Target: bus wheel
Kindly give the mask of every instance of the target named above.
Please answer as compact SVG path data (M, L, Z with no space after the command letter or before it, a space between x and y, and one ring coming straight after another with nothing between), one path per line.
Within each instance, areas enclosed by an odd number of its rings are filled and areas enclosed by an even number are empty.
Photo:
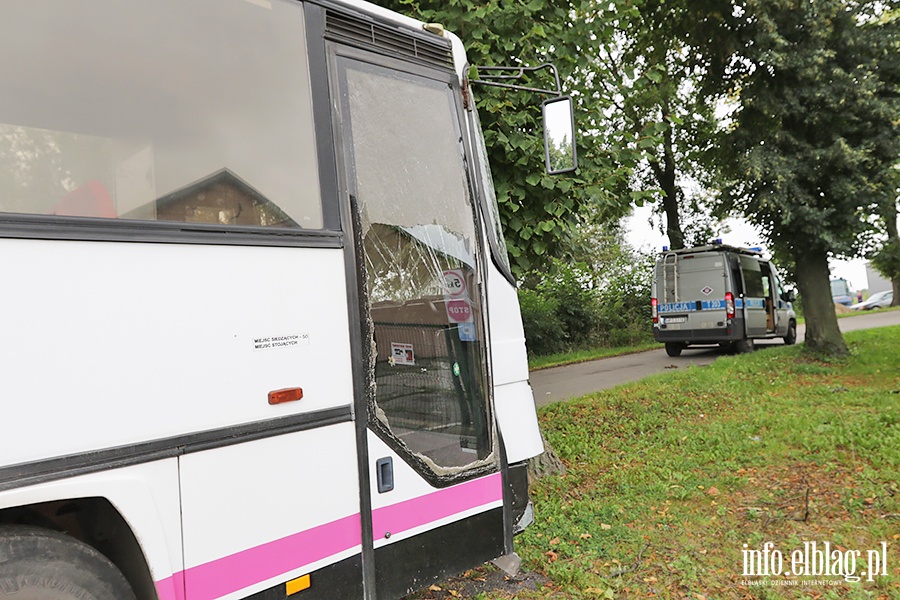
M788 329L787 333L783 339L786 345L791 345L795 344L797 339L797 335L796 322L791 319Z
M733 350L736 354L740 354L749 353L753 352L755 348L755 344L753 339L746 338L742 338L742 339L735 341L733 345Z
M128 582L114 564L93 548L65 534L36 527L0 525L0 600L134 600L135 596Z
M670 342L665 344L665 349L668 356L672 357L676 357L680 356L685 345L681 343L674 343Z

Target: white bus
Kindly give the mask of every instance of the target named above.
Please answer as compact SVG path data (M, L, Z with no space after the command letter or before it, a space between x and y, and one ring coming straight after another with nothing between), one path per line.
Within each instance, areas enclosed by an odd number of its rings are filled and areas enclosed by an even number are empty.
M211 600L217 598L396 598L459 570L512 553L512 536L530 521L525 461L543 451L528 376L521 320L499 226L481 134L465 80L468 65L459 39L439 29L356 0L8 0L0 6L0 483L0 598Z

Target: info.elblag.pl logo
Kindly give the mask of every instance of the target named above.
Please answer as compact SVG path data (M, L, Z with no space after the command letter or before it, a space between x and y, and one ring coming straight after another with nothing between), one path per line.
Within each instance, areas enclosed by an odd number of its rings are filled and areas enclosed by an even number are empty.
M841 578L847 582L860 582L864 577L867 582L873 582L876 578L888 575L888 542L880 542L880 548L863 551L835 547L829 542L819 543L812 541L803 543L803 547L786 554L776 548L774 543L766 542L760 550L749 549L748 545L744 543L742 552L743 564L743 577L805 577L828 578ZM822 583L829 583L823 579Z

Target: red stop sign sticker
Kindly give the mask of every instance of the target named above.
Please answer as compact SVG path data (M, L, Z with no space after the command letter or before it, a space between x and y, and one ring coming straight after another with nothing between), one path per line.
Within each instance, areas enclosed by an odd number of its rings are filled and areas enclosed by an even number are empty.
M453 322L462 323L472 321L472 309L470 304L467 300L461 299L456 300L449 300L446 304L446 309L449 319Z

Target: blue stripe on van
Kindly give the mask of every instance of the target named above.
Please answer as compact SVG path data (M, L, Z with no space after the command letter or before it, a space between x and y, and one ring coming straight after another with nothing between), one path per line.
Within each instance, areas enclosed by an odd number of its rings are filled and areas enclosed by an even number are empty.
M675 303L666 303L658 305L658 313L689 312L693 312L697 310L696 306L696 302L679 302ZM701 310L725 309L725 302L723 298L722 300L707 300L701 302Z
M748 308L754 308L765 309L765 299L751 299L753 298L745 300Z
M674 313L697 312L696 302L678 302L674 303L664 303L658 305L658 312L661 314ZM746 300L738 299L735 300L735 309L743 308L745 302L748 308L754 308L765 309L765 299L755 299L751 298ZM701 302L701 310L705 310L726 309L725 299L719 300L707 300Z

